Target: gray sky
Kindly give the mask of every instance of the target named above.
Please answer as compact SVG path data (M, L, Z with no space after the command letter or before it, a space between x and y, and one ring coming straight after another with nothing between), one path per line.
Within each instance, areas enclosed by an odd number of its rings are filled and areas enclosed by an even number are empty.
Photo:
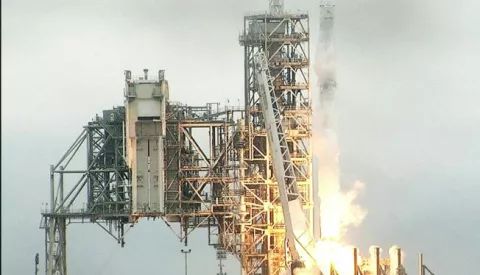
M360 202L369 212L361 227L349 231L346 242L360 247L365 254L368 245L375 244L387 248L395 243L404 249L410 275L415 273L416 253L423 252L428 265L439 274L471 274L471 262L479 259L480 202L476 199L480 193L480 144L480 122L478 65L480 61L480 23L477 15L480 5L473 0L456 1L433 1L354 0L337 3L336 39L339 88L337 98L342 175L346 183L359 179L367 185ZM10 0L2 2L2 269L5 274L27 274L33 271L33 254L43 252L44 232L38 229L41 203L48 200L48 165L57 161L81 130L81 126L103 110L122 104L124 68L140 73L143 68L166 69L166 76L170 83L172 100L198 104L194 97L200 97L207 102L234 102L243 97L243 50L238 43L244 13L267 8L267 1L172 1L82 1L78 2ZM166 274L183 274L182 246L161 222L143 221L127 235L127 246L122 249L99 228L92 225L74 225L69 227L68 252L70 274L147 274L164 270ZM206 232L198 231L192 237L190 274L216 274L214 249L207 247ZM318 2L309 0L285 0L288 9L310 10L313 47L316 40ZM238 262L230 260L226 269L229 275L238 274Z

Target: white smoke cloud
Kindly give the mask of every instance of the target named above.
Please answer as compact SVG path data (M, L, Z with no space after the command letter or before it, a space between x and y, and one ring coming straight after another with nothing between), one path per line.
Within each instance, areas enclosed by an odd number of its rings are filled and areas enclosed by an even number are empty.
M342 237L345 234L347 229L350 227L356 227L360 225L363 221L367 214L367 210L363 208L358 204L354 204L355 200L365 188L365 184L359 181L356 181L352 189L343 194L341 194L343 203L343 208L341 212L340 224L341 232L340 232Z
M323 42L319 42L317 49L316 57L316 61L314 69L317 77L319 87L322 87L325 82L330 79L335 80L336 78L336 69L335 54L335 50L333 46L330 42L326 42L322 41Z

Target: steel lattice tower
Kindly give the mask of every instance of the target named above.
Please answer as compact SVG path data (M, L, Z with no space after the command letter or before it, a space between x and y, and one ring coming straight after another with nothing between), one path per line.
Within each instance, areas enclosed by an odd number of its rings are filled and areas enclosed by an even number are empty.
M311 93L309 89L309 18L307 13L295 14L280 12L245 16L244 21L244 31L239 40L244 49L246 125L246 133L248 144L244 154L245 175L241 182L245 192L246 218L240 234L244 241L240 252L244 274L278 274L285 266L285 232L277 185L273 175L270 153L271 149L268 145L263 117L259 107L259 97L254 74L253 55L262 49L267 54L270 71L274 80L275 90L284 111L283 116L289 147L295 164L297 179L304 207L311 224L313 219L313 208L311 130Z

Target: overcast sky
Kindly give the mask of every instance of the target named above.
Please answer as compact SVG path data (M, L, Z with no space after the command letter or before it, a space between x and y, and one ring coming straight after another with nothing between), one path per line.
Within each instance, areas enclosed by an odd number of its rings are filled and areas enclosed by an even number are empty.
M361 179L367 187L359 202L369 211L361 227L350 230L345 242L360 247L365 254L369 245L379 245L386 249L391 245L399 245L404 249L410 274L416 274L416 254L423 251L427 264L439 274L473 274L472 263L480 258L480 199L480 111L479 105L480 24L477 1L352 0L337 3L336 38L339 89L336 100L338 108L342 174L345 184ZM34 253L41 252L43 273L44 232L39 229L41 203L48 201L48 165L57 161L80 132L84 124L101 111L122 104L124 68L140 74L145 67L155 71L165 68L172 100L188 103L237 101L243 97L243 49L237 44L245 12L267 9L268 0L150 1L46 1L2 0L2 274L32 274ZM143 221L128 233L126 247L122 248L99 228L92 225L71 225L68 230L68 248L69 274L183 274L182 246L162 222ZM189 275L215 274L217 270L214 250L207 246L206 232L198 231L192 237ZM285 0L288 10L309 10L311 17L313 56L318 22L318 2L310 0ZM229 259L226 269L229 275L239 274L239 264Z

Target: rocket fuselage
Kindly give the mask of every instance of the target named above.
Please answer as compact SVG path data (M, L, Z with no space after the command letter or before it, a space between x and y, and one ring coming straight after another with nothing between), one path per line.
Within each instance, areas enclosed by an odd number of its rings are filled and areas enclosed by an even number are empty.
M314 193L319 195L314 202L314 236L318 240L325 235L322 231L321 203L322 197L326 199L334 190L331 185L338 186L338 154L337 141L335 128L335 117L333 104L336 87L335 54L333 41L334 13L335 5L331 2L322 2L320 5L320 22L316 56L315 71L318 79L320 108L318 113L314 114L317 122L315 134L315 154L317 165L317 172L314 188Z
M317 69L318 82L320 87L320 108L322 125L321 130L331 129L335 128L334 124L333 103L336 87L335 54L333 42L334 12L335 5L331 2L323 2L320 6L320 22L316 69Z
M334 11L335 6L330 2L320 4L320 26L318 46L317 57L317 73L320 89L320 95L321 111L323 115L324 125L323 129L327 129L331 127L332 121L330 121L330 114L336 88L335 54L333 42Z
M320 33L319 37L321 42L323 41L328 42L332 41L333 36L334 16L334 11L335 5L331 2L325 2L320 4Z

